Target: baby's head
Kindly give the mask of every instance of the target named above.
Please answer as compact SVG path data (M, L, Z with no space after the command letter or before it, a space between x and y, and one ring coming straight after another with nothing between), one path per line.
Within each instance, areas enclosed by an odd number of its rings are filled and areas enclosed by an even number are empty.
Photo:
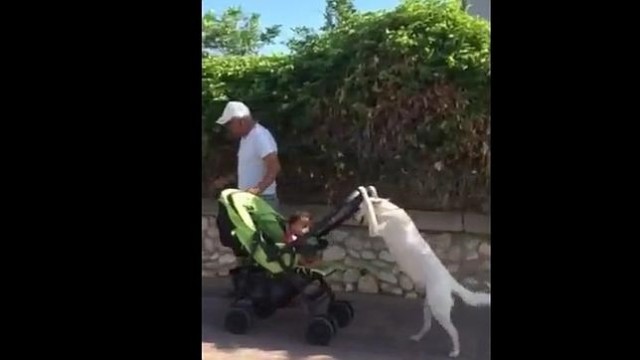
M307 212L297 212L289 217L288 222L289 229L294 235L300 236L308 232L311 224L311 215Z

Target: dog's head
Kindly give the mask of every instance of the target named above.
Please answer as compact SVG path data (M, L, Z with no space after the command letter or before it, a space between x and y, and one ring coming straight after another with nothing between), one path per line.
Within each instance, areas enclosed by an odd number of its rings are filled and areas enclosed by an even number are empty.
M354 215L353 214L353 219L357 222L362 225L366 224L366 220L367 206L366 202L368 198L374 207L374 212L378 212L376 210L385 199L378 198L378 193L376 188L372 186L369 186L365 189L364 187L360 187L359 190L363 196L363 200L360 204L358 209Z

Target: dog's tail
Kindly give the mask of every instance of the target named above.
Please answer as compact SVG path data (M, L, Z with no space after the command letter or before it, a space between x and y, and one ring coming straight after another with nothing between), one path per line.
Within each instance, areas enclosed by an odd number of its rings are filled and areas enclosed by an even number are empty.
M471 306L490 306L491 302L491 295L488 293L477 292L473 292L467 289L452 277L451 276L452 284L452 288L453 292L460 296L461 299L466 303Z

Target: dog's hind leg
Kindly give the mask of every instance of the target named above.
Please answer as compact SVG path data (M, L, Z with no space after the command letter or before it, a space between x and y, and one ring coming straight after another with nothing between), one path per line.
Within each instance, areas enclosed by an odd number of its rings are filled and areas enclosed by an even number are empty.
M452 343L452 349L450 353L449 352L449 357L456 357L459 355L460 351L459 335L457 330L451 320L451 306L447 309L434 309L433 315L438 322L444 329L448 334L451 339Z
M432 321L432 315L431 310L428 303L427 298L425 298L423 309L423 322L422 327L419 332L409 338L412 340L415 341L420 341L425 334L431 329Z
M427 288L427 299L433 315L436 320L444 329L448 334L452 342L452 349L448 356L452 357L457 357L460 352L459 334L451 319L451 313L454 303L450 287L442 283L437 286Z
M434 312L434 316L436 319L450 336L453 346L451 352L449 353L449 357L458 357L460 353L459 335L457 329L453 324L451 320L450 313L442 313Z

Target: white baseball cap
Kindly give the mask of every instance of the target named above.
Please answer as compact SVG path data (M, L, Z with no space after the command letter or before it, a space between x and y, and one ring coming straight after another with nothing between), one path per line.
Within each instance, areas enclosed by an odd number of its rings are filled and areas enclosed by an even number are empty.
M244 103L237 101L229 101L226 105L222 114L220 118L216 122L217 124L222 125L226 124L228 122L233 118L251 116L250 110Z

